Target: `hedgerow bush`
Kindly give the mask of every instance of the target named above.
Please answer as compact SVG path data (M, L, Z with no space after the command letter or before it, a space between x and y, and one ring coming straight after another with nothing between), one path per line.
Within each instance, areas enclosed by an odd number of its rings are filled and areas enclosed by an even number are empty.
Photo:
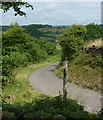
M36 41L38 45L39 43L40 48L45 51L46 54L49 55L54 55L56 50L56 44L46 40L38 40Z
M24 47L24 51L28 52L30 56L29 59L29 61L34 63L35 62L39 62L44 60L45 58L46 60L47 55L44 50L41 49L38 44L32 41L28 42L27 42Z
M84 65L88 65L92 68L101 67L103 67L103 61L101 57L103 56L99 55L95 55L91 53L86 54L82 53L80 53L79 56L75 57L77 58L73 60L71 64L76 64L74 65L78 64L77 65L79 64Z
M9 31L3 32L2 40L3 42L3 59L3 74L2 76L3 80L3 84L5 80L5 85L7 81L10 83L12 75L12 72L13 68L23 66L25 66L30 63L34 63L42 61L46 59L47 57L47 55L52 55L56 48L54 44L54 43L49 42L47 41L43 41L33 37L26 33L25 30L16 23L16 24L10 26L10 29L7 30Z
M11 79L12 73L10 72L11 70L10 57L7 55L3 56L2 57L2 62L3 60L2 65L2 85L5 86L5 84L6 84L11 81Z
M13 75L11 71L12 71L13 68L21 66L26 66L29 62L29 60L27 56L27 53L22 53L15 51L17 52L10 52L10 55L6 55L2 57L3 59L2 69L3 77L3 83L7 81L10 82L11 79L8 79L12 77L10 76Z
M22 53L15 51L17 52L11 52L10 55L10 63L12 67L13 69L13 67L26 66L28 62L29 61L26 53Z

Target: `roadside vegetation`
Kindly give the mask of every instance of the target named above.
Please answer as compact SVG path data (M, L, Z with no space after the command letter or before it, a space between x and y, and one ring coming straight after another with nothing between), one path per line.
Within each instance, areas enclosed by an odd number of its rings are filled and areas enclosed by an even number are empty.
M22 109L25 119L42 118L48 120L55 120L54 115L60 114L68 118L75 118L91 119L98 118L98 120L102 119L101 114L95 115L87 112L83 110L83 106L79 105L75 101L68 99L62 100L62 96L53 97L49 97L38 92L32 89L32 88L29 84L28 78L32 71L36 70L44 66L60 60L60 54L61 50L60 46L55 43L58 34L62 33L62 29L58 27L58 28L50 26L45 26L39 25L45 28L39 28L39 26L32 25L28 26L21 27L17 24L10 26L9 30L6 25L7 30L4 32L2 37L3 41L3 55L2 59L3 59L2 81L3 97L2 95L3 103L3 118L1 119L6 119L10 120L14 118L15 119L22 119L17 117L21 114ZM87 41L98 39L103 37L103 31L98 25L92 24L85 26L79 25L74 25L71 27L66 29L64 33L60 35L60 44L62 48L62 54L60 66L58 66L57 72L59 76L62 72L61 67L62 69L62 64L64 60L69 60L69 71L72 73L69 73L71 78L69 81L73 82L74 78L76 78L76 82L73 83L81 86L86 87L85 86L91 89L96 88L95 90L100 89L99 85L98 87L94 87L97 82L100 86L99 75L100 69L100 64L103 65L103 60L102 62L100 56L96 56L91 54L82 54L81 49ZM3 3L2 8L6 13L10 7L13 7L15 15L26 16L25 12L21 11L21 6L30 7L33 9L33 6L28 3L23 2L17 3L12 3ZM88 77L82 83L82 85L80 85L80 80L81 82L83 77ZM90 85L84 83L88 78ZM88 74L93 72L94 74L95 72L94 79L93 75L88 75ZM94 80L89 79L90 76ZM76 76L77 69L79 70ZM85 69L82 72L81 69ZM85 76L84 71L87 74Z
M79 69L78 65L76 64L81 65L81 59L85 60L89 58L88 53L86 57L81 51L82 45L83 47L84 41L80 38L84 37L84 33L86 33L86 28L81 25L74 25L70 28L66 28L66 32L65 37L61 36L61 42L59 46L59 44L58 43L40 39L30 35L30 34L26 33L26 31L16 23L15 25L11 24L10 28L7 31L3 32L2 38L3 40L3 53L2 60L3 58L2 70L3 74L2 75L2 84L3 94L2 98L3 102L2 106L3 108L3 119L7 119L10 120L16 117L16 113L21 114L20 112L22 109L25 119L40 118L42 118L48 120L52 120L54 116L59 114L64 116L68 119L69 118L83 118L83 120L89 118L96 118L100 119L101 118L101 114L95 115L96 114L91 114L83 110L83 106L77 104L77 102L73 100L68 99L62 100L62 96L52 97L47 96L42 94L37 91L33 90L31 85L29 83L28 78L31 73L36 70L42 67L55 62L60 61L61 61L60 66L59 65L56 71L57 71L58 75L62 74L62 64L64 60L68 60L70 64L69 65L69 72L71 69L71 83L74 78L73 79L72 75L77 74L77 68ZM92 69L97 69L99 70L100 65L99 63L97 68L97 62L93 63L91 63L91 59L87 62L85 63L90 67L86 68L87 71L90 70L91 65L93 64L94 68ZM68 33L73 36L68 39ZM97 55L97 59L98 63L100 62L100 57L99 59ZM61 50L61 49L60 45L63 46L62 47L62 52ZM82 75L84 73L80 72L82 73L78 73ZM64 41L66 40L64 39L68 40L70 41ZM83 66L85 66L83 61ZM62 57L61 59L61 54L62 53ZM67 55L70 53L70 56ZM96 58L92 58L93 60ZM97 72L97 76L99 76L98 74ZM80 67L81 70L81 68L82 64ZM95 84L97 83L96 81Z
M100 115L98 116L94 114L91 114L83 110L83 106L82 105L78 105L76 101L68 99L63 100L62 97L63 96L51 97L47 96L42 94L37 91L34 90L29 84L28 78L31 73L36 70L44 66L55 62L59 60L60 60L60 56L54 56L47 58L45 62L38 63L29 65L25 67L23 67L15 68L13 72L14 74L13 79L15 80L15 84L13 84L4 88L3 91L3 103L2 108L3 106L3 111L2 116L3 114L3 119L7 119L10 120L14 118L15 118L15 112L19 112L21 109L23 112L23 116L24 114L25 119L37 119L42 118L48 120L53 119L55 115L59 115L58 114L65 116L67 118L83 118L84 120L88 118L90 119L95 118L100 118Z
M69 77L68 82L72 83L72 84L80 86L84 88L89 89L96 91L101 92L101 86L102 88L101 79L102 79L101 76L102 78L101 73L101 64L103 64L101 61L101 56L94 57L93 58L91 54L86 54L86 55L82 53L79 56L75 57L75 59L73 61L69 63L68 70ZM63 68L61 64L55 71L56 74L61 78L63 78Z
M32 89L32 87L29 83L29 82L28 78L31 73L36 70L42 67L52 63L56 62L61 59L60 58L59 56L53 56L51 57L52 56L48 57L45 61L45 62L36 63L32 64L34 63L28 65L24 67L22 67L14 68L12 72L13 74L12 78L14 82L14 83L6 85L6 87L3 87L3 92L2 90L3 94L2 98L3 104L3 117L6 119L15 117L14 116L15 109L16 110L20 110L20 108L18 108L26 103L33 103L31 102L37 98L37 96L41 96L42 94ZM27 111L29 112L27 115L30 119L32 117L28 115L31 113L30 112L31 111ZM25 108L24 108L23 111L27 109Z
M63 69L63 65L62 64L64 60L67 60L68 62L68 70L69 76L68 80L70 83L78 85L84 88L90 89L92 90L101 92L102 82L101 83L102 76L101 72L102 74L103 64L102 53L99 54L90 52L89 53L85 51L84 53L83 50L82 50L84 46L87 47L92 47L93 45L97 48L101 47L102 51L103 49L103 43L102 39L103 35L103 29L97 25L95 24L89 24L85 27L81 25L74 25L70 28L64 31L60 37L60 44L62 48L63 53L62 55L62 59L60 64L56 70L55 69L55 73L60 77L63 78L63 74L62 73Z
M51 55L55 55L56 51L56 43L52 43L49 41L44 40L40 40L34 37L33 37L25 32L25 30L16 23L15 25L11 25L9 30L5 32L3 32L2 40L3 42L3 57L2 55L3 63L3 67L2 72L3 70L3 77L2 75L3 82L2 80L3 87L13 83L15 83L16 82L12 79L13 73L14 72L12 72L14 68L22 67L23 66L27 66L29 64L34 63L38 63L44 61L47 57Z

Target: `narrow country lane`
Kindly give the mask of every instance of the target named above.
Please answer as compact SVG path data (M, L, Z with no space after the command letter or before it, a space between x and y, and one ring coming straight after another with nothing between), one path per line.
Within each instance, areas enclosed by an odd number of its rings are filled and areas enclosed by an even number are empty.
M30 83L35 90L40 91L40 92L45 94L48 95L52 96L56 96L60 94L62 94L63 84L63 80L56 76L53 71L54 71L55 67L59 64L58 63L54 63L45 67L41 68L38 70L32 73L29 78ZM97 92L92 91L85 89L82 88L75 85L73 85L69 83L68 84L68 98L74 99L75 100L80 104L84 105L84 110L85 110L89 112L93 112L94 113L100 110L101 108L101 94Z

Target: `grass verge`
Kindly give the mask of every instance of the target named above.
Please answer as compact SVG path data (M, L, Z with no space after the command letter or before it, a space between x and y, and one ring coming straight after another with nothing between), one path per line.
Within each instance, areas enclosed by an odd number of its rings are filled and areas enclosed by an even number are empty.
M61 114L65 116L67 118L81 118L85 119L90 118L97 118L97 116L89 113L83 110L83 106L77 104L77 102L69 99L63 101L62 97L61 96L53 97L49 97L40 93L39 93L32 89L33 88L29 85L28 78L28 77L33 71L38 69L49 64L56 62L60 60L57 56L53 56L53 57L48 58L45 62L28 65L29 66L25 67L18 68L13 71L14 75L13 80L14 78L15 82L12 86L8 86L8 87L3 89L3 119L7 119L9 120L13 119L15 115L14 116L15 111L17 111L22 110L24 114L25 120L30 120L35 118L35 119L43 117L43 119L50 120L52 120L54 115Z
M30 101L31 98L32 100L32 94L34 97L37 93L36 91L32 90L31 86L29 84L28 78L31 73L36 70L49 64L59 61L61 59L57 56L52 56L51 58L51 56L47 58L45 62L38 63L34 64L31 64L26 67L20 67L13 70L13 75L14 75L12 79L13 79L14 83L11 85L9 85L3 89L3 100L6 100L4 101L11 104L14 103L21 102L25 100L26 101ZM28 97L25 96L28 95Z
M75 84L84 88L86 88L92 90L101 92L101 71L102 67L101 69L101 64L103 64L101 60L101 56L92 56L91 54L87 54L81 53L79 56L75 57L75 59L70 63L69 64L68 71L69 77L68 81L73 84ZM63 66L58 66L58 67L55 71L56 75L60 77L61 78L63 78L63 72L62 74L63 68Z
M32 88L29 83L28 78L31 73L36 70L47 65L55 62L60 61L60 57L57 55L54 56L49 56L45 61L45 62L38 63L27 65L27 67L21 67L17 68L12 71L14 76L13 76L12 80L13 78L14 83L11 85L9 85L4 88L3 89L2 94L3 92L3 97L2 99L4 104L21 104L21 105L25 103L26 102L30 102L36 97L41 94L39 93L32 89ZM8 112L5 113L8 114ZM4 108L5 110L5 107Z

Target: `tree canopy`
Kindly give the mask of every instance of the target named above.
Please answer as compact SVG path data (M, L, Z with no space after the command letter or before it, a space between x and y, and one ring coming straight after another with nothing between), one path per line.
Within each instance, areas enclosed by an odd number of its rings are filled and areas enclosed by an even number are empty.
M79 50L81 49L83 42L83 37L86 31L86 28L84 26L80 25L73 25L69 28L65 29L63 33L62 34L61 36L60 34L59 41L60 39L60 44L62 48L63 53L62 56L62 60L66 60L64 59L71 60L72 58L74 53L75 53Z
M49 55L54 55L55 53L56 48L56 44L46 40L41 40L34 37L25 32L25 30L16 23L17 24L11 24L10 28L7 31L3 32L2 39L2 50L3 70L2 68L3 74L3 86L5 83L5 86L8 82L12 82L11 79L12 75L10 71L14 68L16 67L25 66L31 63L34 63L39 62L45 60L48 56Z
M26 42L27 42L27 33L26 35L25 30L16 23L15 25L11 24L10 29L7 31L3 33L3 39L2 37L3 41L2 39L3 45L3 46L7 47L10 46L14 46L18 44L22 44Z
M92 23L87 25L86 24L86 29L87 31L84 37L84 40L87 41L93 40L103 37L103 28L96 24Z

